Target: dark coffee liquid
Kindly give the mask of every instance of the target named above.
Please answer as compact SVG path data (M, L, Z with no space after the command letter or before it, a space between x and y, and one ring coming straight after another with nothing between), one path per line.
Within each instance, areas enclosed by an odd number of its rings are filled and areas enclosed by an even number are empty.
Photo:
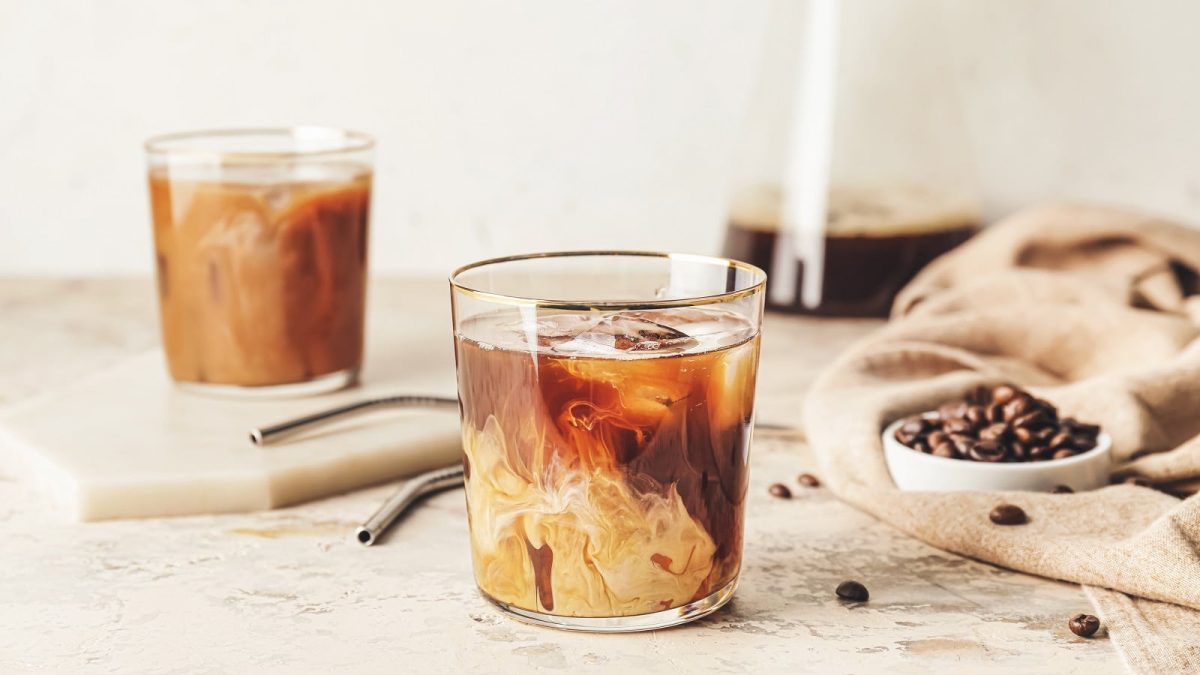
M832 232L826 235L823 280L820 303L815 307L805 307L802 301L803 262L794 259L796 284L794 302L782 306L772 301L769 285L774 277L775 250L779 239L777 231L748 227L735 222L728 227L724 250L724 256L751 263L765 270L769 276L767 302L769 308L787 312L842 316L886 316L898 291L932 260L967 240L977 229L971 225L961 225L948 228L907 233L899 232L874 235L854 233L840 234Z

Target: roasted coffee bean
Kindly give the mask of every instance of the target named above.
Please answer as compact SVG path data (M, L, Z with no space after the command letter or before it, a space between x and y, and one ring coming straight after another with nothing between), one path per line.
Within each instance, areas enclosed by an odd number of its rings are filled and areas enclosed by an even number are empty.
M952 459L957 457L958 454L953 444L947 441L938 445L933 448L931 454L938 457L948 458Z
M948 437L945 432L938 430L940 431L932 431L925 440L930 446L935 448L948 440Z
M993 423L1004 422L1004 409L1002 405L998 403L994 403L988 406L987 412L988 420Z
M907 418L899 429L909 435L915 436L924 432L928 429L929 425L928 420L918 415Z
M968 408L965 417L973 426L978 427L984 425L988 422L986 409L982 406L976 405Z
M991 397L992 402L1002 406L1013 400L1018 394L1018 390L1014 387L1010 385L1000 385L993 388Z
M1047 427L1033 432L1037 441L1043 444L1047 444L1057 431L1051 427Z
M903 429L897 429L894 436L897 441L904 445L909 446L916 440L917 436L915 435L906 433Z
M1085 451L1094 448L1096 444L1095 438L1093 438L1078 434L1071 437L1071 445L1076 449L1080 451Z
M1022 443L1028 444L1033 440L1035 436L1033 431L1027 428L1017 428L1013 430L1013 434L1016 439Z
M869 593L867 588L862 584L856 581L850 580L842 582L838 585L835 592L838 597L843 600L855 602L866 602L869 598Z
M1072 441L1070 433L1067 430L1057 432L1050 440L1049 445L1052 449L1058 449L1068 447L1072 445Z
M1012 420L1012 426L1020 428L1040 428L1045 425L1046 419L1042 410L1034 410Z
M1027 521L1027 517L1024 511L1020 507L1010 504L1000 504L993 509L989 514L989 518L993 524L1009 526L1025 524Z
M938 408L939 418L943 421L964 417L967 407L966 401L956 401L944 404Z
M996 423L988 426L981 430L978 435L980 440L987 441L993 441L1002 442L1007 439L1009 432L1009 427L1002 423Z
M974 461L989 462L998 462L1003 460L1006 455L1006 448L1001 444L994 441L982 441L973 445L968 452L967 456Z
M1070 424L1069 425L1075 433L1080 434L1094 438L1099 435L1100 429L1099 425L1083 423L1073 419L1063 421Z
M1032 410L1031 398L1026 394L1019 395L1004 406L1005 420L1014 420L1026 414Z
M815 475L808 473L801 473L797 478L797 482L803 486L812 488L819 487L821 483Z
M771 496L782 499L790 499L792 496L790 489L785 485L781 483L775 483L769 486L769 492Z
M1054 494L1071 494L1075 491L1069 486L1060 484L1054 487L1051 491Z
M1008 444L1009 450L1009 459L1019 462L1028 460L1028 447L1024 444L1017 441L1013 441Z
M1050 458L1056 460L1065 459L1073 456L1076 454L1073 450L1066 448L1061 448L1056 450Z
M927 443L923 441L919 440L912 445L913 449L926 454L930 453L931 449Z
M973 431L973 424L964 418L952 418L945 421L942 428L947 432L953 434L963 434Z
M1095 616L1081 613L1071 617L1068 623L1068 626L1072 633L1078 636L1088 638L1094 635L1100 627L1100 620Z
M975 444L975 440L968 436L959 434L951 435L951 441L957 454L961 456L967 455L971 447Z
M1042 445L1034 445L1029 447L1029 452L1028 454L1030 461L1041 461L1049 459L1053 451L1048 446Z

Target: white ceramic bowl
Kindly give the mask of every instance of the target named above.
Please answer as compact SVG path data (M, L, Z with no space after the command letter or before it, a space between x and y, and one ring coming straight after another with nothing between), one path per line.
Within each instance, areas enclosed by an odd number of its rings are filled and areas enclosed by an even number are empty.
M895 483L901 490L920 491L1050 491L1056 486L1067 485L1077 492L1100 488L1109 484L1111 460L1111 438L1103 431L1097 436L1097 447L1069 458L1039 462L993 463L938 457L920 452L904 445L895 439L894 433L903 422L903 418L892 423L884 430L882 439L888 468Z

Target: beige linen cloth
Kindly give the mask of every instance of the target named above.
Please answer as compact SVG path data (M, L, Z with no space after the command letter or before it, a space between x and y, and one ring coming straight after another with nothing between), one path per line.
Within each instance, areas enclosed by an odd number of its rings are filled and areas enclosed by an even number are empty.
M1118 477L1135 475L1179 496L1194 493L1200 484L1200 290L1200 232L1137 213L1093 206L1061 205L1030 209L988 228L970 242L926 268L898 297L889 325L843 354L815 383L804 406L804 426L829 487L849 503L936 547L1020 571L1083 584L1128 666L1136 672L1200 672L1200 495L1184 499L1147 487L1122 484L1080 494L902 492L892 484L882 453L880 429L899 416L929 410L979 384L1016 383L1055 403L1064 414L1100 424L1112 436ZM988 512L1002 500L1022 506L1031 519L1025 526L1003 527L990 523Z

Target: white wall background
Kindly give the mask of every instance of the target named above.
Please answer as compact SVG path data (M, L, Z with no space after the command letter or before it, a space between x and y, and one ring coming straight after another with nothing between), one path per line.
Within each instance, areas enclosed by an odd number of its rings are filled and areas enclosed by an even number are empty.
M314 123L371 131L379 141L372 247L375 273L442 272L469 259L525 250L603 246L715 252L719 246L734 148L771 14L768 0L513 0L502 2L363 0L348 2L241 0L0 0L0 274L137 274L149 272L152 255L140 141L151 134L196 128ZM936 85L960 101L968 146L990 215L1034 200L1079 197L1137 205L1200 223L1200 42L1194 39L1200 4L1186 0L861 0L893 14L899 38L950 50L951 69ZM895 105L911 110L932 93L895 81ZM884 70L860 39L846 62Z

